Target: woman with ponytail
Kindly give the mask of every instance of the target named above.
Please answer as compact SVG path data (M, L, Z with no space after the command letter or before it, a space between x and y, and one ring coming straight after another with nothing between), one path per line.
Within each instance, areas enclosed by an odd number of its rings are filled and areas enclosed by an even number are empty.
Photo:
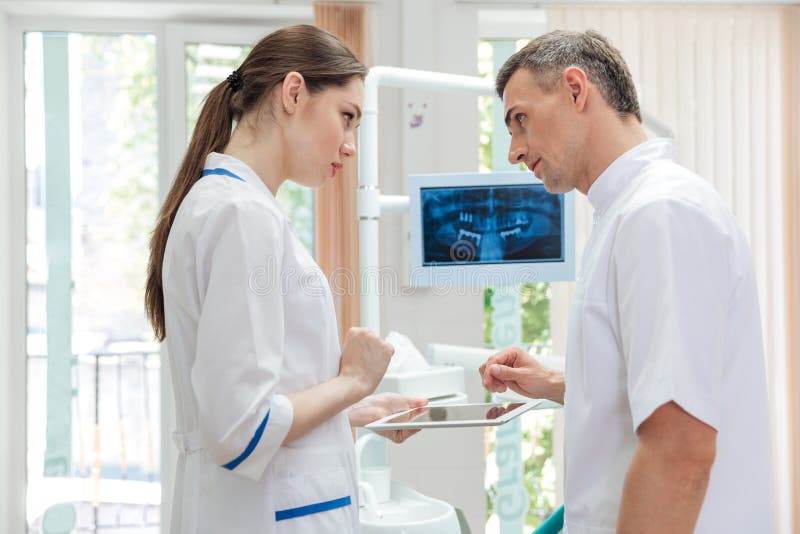
M275 200L277 190L286 179L315 188L334 178L344 159L355 156L355 134L361 115L365 68L336 36L303 24L278 30L258 42L239 68L207 95L185 156L162 207L152 236L145 305L157 338L167 343L177 414L175 441L180 451L172 514L172 533L348 533L358 531L357 490L351 429L392 412L426 403L423 399L371 395L383 376L394 349L368 330L350 329L340 350L331 291L323 274L297 237ZM389 436L400 442L407 435Z

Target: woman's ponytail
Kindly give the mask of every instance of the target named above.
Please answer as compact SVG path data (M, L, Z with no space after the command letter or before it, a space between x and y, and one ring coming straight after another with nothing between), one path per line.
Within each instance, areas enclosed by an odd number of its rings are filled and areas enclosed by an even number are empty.
M181 203L192 187L200 178L207 155L212 152L221 152L227 145L230 139L234 116L231 95L233 89L227 80L213 88L206 98L186 152L175 178L160 210L155 228L150 241L150 252L145 293L145 308L158 341L163 341L166 335L162 281L162 265L168 236L176 214Z

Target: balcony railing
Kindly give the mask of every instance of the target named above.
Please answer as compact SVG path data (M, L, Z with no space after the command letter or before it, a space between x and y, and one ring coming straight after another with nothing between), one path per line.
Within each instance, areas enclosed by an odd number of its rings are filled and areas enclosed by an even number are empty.
M130 351L107 351L73 355L72 370L72 418L71 431L72 469L69 477L43 477L47 413L47 356L39 354L28 356L28 515L29 533L45 532L42 520L49 507L70 502L74 508L76 520L73 532L154 534L158 532L160 521L160 355L156 352Z

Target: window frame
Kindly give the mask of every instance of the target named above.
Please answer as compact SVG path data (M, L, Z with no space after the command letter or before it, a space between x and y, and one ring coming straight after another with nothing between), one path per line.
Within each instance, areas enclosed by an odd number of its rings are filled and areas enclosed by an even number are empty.
M177 171L185 150L187 137L186 124L186 103L185 48L187 44L200 42L224 45L244 46L253 44L262 37L279 28L283 24L257 25L212 24L206 23L185 23L178 22L165 24L164 33L165 64L164 93L165 102L183 102L182 106L173 105L167 106L165 121L167 128L177 129L179 131L167 130L165 150L167 154L166 164L167 178L160 192L162 200L168 189L170 180Z
M184 45L189 42L212 42L222 44L249 45L268 33L287 24L310 23L314 17L311 9L293 9L292 14L298 18L287 19L283 11L273 18L258 16L248 24L226 23L226 5L216 7L221 23L192 23L170 18L170 13L160 14L163 18L150 20L130 18L75 18L64 16L26 16L0 11L6 30L6 56L0 63L7 66L7 127L9 132L25 132L24 51L24 35L28 32L54 32L120 34L151 34L156 38L157 114L158 131L159 205L163 200L185 150L186 96ZM7 146L8 213L9 231L7 235L0 234L0 249L7 254L8 273L0 272L0 282L8 283L8 318L0 317L0 339L5 339L9 357L0 359L0 374L9 386L4 400L10 408L0 411L0 434L9 437L0 444L0 454L8 468L0 487L0 530L27 532L27 357L17 357L27 354L27 220L27 179L17 179L25 174L25 136L9 134ZM175 417L169 365L162 365L160 378L161 474L161 498L160 531L169 532L172 492L177 454L171 439ZM61 6L63 13L79 7L70 1ZM167 362L166 344L159 348L162 362Z
M491 43L494 53L497 42L505 44L543 34L548 31L546 15L543 9L513 9L478 9L479 29L477 42L486 41ZM567 324L567 314L571 292L564 283L551 286L552 295L550 302L550 330L553 343L553 358L564 358L566 349L565 345ZM563 505L564 459L563 449L564 431L564 419L563 410L554 410L552 456L556 469L556 507ZM494 171L513 170L518 168L507 163L505 156L507 152L499 150L496 142L501 138L507 138L502 109L502 104L496 98L493 103L492 138L492 155L493 167L497 167L501 162L500 168L493 168ZM498 63L495 57L492 62Z

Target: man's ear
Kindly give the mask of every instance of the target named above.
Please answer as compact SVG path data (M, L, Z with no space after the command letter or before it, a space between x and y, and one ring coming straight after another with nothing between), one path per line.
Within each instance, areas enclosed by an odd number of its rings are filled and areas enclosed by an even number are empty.
M562 76L562 80L570 95L574 106L576 107L576 111L582 111L585 107L588 94L588 79L585 72L581 69L577 67L569 67L564 72Z
M300 97L305 87L305 82L303 76L295 70L287 74L282 82L281 93L281 103L283 110L287 113L294 113L300 101Z

